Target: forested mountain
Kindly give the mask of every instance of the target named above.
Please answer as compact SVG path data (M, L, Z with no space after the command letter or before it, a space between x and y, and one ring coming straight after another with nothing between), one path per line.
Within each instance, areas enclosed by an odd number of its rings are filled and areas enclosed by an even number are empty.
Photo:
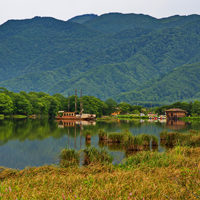
M60 93L67 96L68 92L73 93L75 88L82 89L85 95L92 95L98 97L103 100L113 97L116 101L125 101L132 102L137 101L158 102L162 101L169 102L174 102L180 100L192 100L200 97L198 89L194 89L192 93L187 93L183 89L177 97L176 92L180 83L176 85L165 83L167 87L167 91L174 91L172 96L172 92L164 92L165 88L157 86L164 77L171 77L176 67L178 72L184 72L186 66L197 67L194 69L198 70L200 58L200 16L196 15L184 16L173 16L168 18L158 19L145 15L111 13L98 16L92 14L75 17L66 22L47 17L36 17L32 19L24 20L11 20L0 26L0 87L5 87L9 90L16 92L23 91L40 91L47 92L51 94ZM194 80L199 78L198 73L195 73L193 78L188 82L181 83L185 88L190 87ZM159 93L158 97L155 93L150 94L152 90ZM182 77L182 73L178 77Z
M170 71L169 73L161 75L159 78L155 78L148 81L143 85L130 92L123 93L114 97L118 101L122 101L120 100L126 101L130 103L134 103L138 102L142 103L142 101L147 102L161 102L166 103L185 100L189 101L200 100L200 62L194 64L188 65L184 65L176 68Z

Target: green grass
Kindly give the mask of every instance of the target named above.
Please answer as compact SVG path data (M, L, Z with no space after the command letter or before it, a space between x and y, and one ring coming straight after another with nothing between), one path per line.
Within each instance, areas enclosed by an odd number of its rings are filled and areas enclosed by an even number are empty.
M60 157L59 155L60 159L60 166L62 167L77 166L79 165L80 158L79 155L77 151L73 149L63 149L61 152Z
M117 115L116 117L120 119L126 118L127 119L149 119L149 116L142 116L128 115Z
M99 140L107 140L107 137L108 133L103 129L99 129L98 132Z
M180 118L180 120L185 121L200 121L200 117L184 117Z
M102 148L99 149L92 146L90 147L89 147L83 150L83 151L85 155L84 159L84 163L82 164L87 165L88 165L92 163L100 163L105 164L112 163L113 159L113 158L107 150L108 149Z
M194 131L195 130L190 130L189 133L183 134L184 133L175 132L171 132L163 131L160 133L161 143L162 144L166 146L171 146L171 147L179 145L180 146L196 147L200 147L200 132Z
M13 116L6 115L5 118L10 118L23 119L28 117L25 115L11 115Z
M114 199L118 200L123 199L131 199L135 200L150 199L159 199L163 200L168 199L199 199L195 197L200 195L199 187L200 177L199 171L200 169L199 162L200 148L188 148L179 146L172 150L167 151L163 153L153 152L140 152L124 160L123 164L113 165L108 163L94 162L89 165L83 166L79 168L71 166L65 168L56 166L29 167L21 171L0 167L0 199L19 199L23 200L30 199L81 199L85 200L90 199Z
M0 114L0 119L4 119L4 115L2 114Z

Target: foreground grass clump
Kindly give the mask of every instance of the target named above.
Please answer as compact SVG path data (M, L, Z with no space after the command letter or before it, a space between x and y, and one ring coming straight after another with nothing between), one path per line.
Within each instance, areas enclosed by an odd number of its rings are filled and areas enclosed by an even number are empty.
M98 149L92 146L90 147L89 147L83 150L84 154L85 154L84 163L82 164L87 165L88 165L92 163L101 163L105 164L112 163L113 159L113 158L107 150L107 149L104 148Z
M75 166L79 165L80 158L78 152L76 150L72 149L64 149L61 151L60 158L60 166L63 167Z
M99 163L93 164L79 168L74 167L62 168L54 166L33 167L24 169L22 171L0 168L0 199L49 199L69 199L67 200L76 199L100 199L114 199L118 200L127 199L139 200L146 199L157 199L161 200L170 199L198 199L197 196L200 196L199 186L200 180L200 157L200 148L193 148L177 147L173 150L170 150L164 153L159 154L156 152L140 152L136 155L127 159L123 164L114 166L110 164L103 165Z

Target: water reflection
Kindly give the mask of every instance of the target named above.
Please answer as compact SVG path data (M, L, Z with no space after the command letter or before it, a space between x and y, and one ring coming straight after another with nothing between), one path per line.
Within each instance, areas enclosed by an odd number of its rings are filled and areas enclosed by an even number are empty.
M179 120L167 120L166 123L166 127L172 130L176 130L174 131L181 130L187 128L188 124L186 122Z
M30 119L16 120L6 120L0 120L0 166L23 169L27 166L40 166L44 164L50 164L59 162L57 158L61 150L66 147L69 148L75 148L77 151L91 145L102 148L103 147L110 149L112 155L117 156L114 162L117 163L121 161L121 159L125 157L125 153L121 147L117 145L109 145L104 142L99 142L98 131L100 129L104 129L108 132L120 132L127 129L134 135L138 135L144 133L154 135L159 138L159 134L162 130L173 131L173 128L178 126L177 131L185 133L191 129L200 131L200 122L185 123L185 125L175 124L171 124L161 122L135 121L130 120L128 121L121 121L114 123L95 122L91 123L86 121L82 122L75 122L70 125L63 122L56 122L52 120L43 119L39 120ZM93 134L90 142L86 141L83 134L85 130L91 130ZM157 149L159 151L164 151L160 143Z

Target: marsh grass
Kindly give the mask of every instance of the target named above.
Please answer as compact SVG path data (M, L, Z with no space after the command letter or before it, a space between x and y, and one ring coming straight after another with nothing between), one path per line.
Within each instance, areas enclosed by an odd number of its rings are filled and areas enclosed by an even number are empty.
M80 159L79 155L77 151L73 149L63 149L61 152L60 157L59 155L60 159L60 166L63 167L78 166L79 164Z
M89 139L88 141L86 138L85 142L85 146L88 147L92 146L91 145L91 140Z
M123 133L119 132L110 132L108 135L108 141L107 139L108 143L122 143L123 141L123 136L124 138Z
M98 132L99 140L107 140L107 132L103 129L99 129Z
M139 138L141 138L143 146L148 146L146 147L150 146L151 136L151 135L146 134L142 134L137 136Z
M85 135L86 140L91 140L92 131L91 130L87 130L82 133Z
M92 163L100 163L105 164L112 163L113 159L113 158L110 154L106 148L99 149L92 146L90 147L83 150L83 151L85 155L84 156L84 163L82 164L87 165L88 165Z
M98 199L114 199L118 200L127 199L139 200L146 199L157 199L161 200L170 199L199 199L195 197L200 195L199 189L200 179L200 166L199 162L200 148L188 148L180 146L163 153L151 152L137 152L137 154L126 159L123 164L113 166L109 164L94 163L88 166L84 166L80 168L73 167L63 168L56 166L31 167L20 171L19 170L5 169L1 170L0 177L0 199L19 199L23 200L28 199Z
M200 147L200 132L194 131L195 130L190 130L189 133L185 134L176 132L172 132L162 131L160 134L160 136L161 144L166 146L173 147L178 145L183 146L196 147Z
M136 136L131 135L131 137L130 135L124 143L124 148L128 151L139 151L144 150L143 141L141 137L139 135L138 137Z
M157 147L158 145L158 138L156 136L152 135L151 136L151 143L152 147Z

